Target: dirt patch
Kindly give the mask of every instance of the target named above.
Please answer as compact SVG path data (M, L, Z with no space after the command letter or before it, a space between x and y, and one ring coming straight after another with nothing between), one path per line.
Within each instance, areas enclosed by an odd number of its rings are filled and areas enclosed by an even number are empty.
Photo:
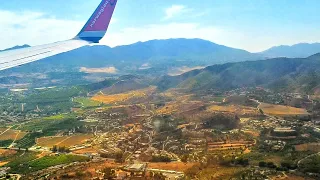
M78 154L93 153L98 153L98 150L94 148L90 147L91 148L86 148L78 150L73 151L73 153Z
M320 143L307 143L305 144L296 145L295 147L296 151L307 151L320 152Z
M260 110L261 108L265 114L276 115L280 116L291 115L307 115L309 114L306 109L292 107L290 106L277 105L264 103L261 103L259 106Z
M260 132L251 130L247 130L243 132L251 135L254 137L259 137L260 136Z
M1 167L7 164L8 163L10 162L4 162L0 161L0 167Z
M148 168L161 169L177 171L183 172L195 165L198 163L191 163L175 162L171 162L169 163L150 163L148 164Z
M209 107L208 108L207 110L211 112L219 112L234 113L243 116L256 116L260 114L256 108L244 106L236 105L221 106L219 105L213 105Z
M156 87L150 87L148 88L143 89L132 91L131 91L124 93L109 95L94 95L96 96L92 97L92 100L109 104L111 104L123 102L129 101L129 100L137 98L145 98L149 95L153 93L156 89Z
M0 157L5 157L13 155L17 153L15 150L4 149L0 149Z

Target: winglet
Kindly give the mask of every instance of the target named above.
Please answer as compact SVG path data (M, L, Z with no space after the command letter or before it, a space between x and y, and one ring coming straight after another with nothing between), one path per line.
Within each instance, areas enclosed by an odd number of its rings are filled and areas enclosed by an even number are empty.
M117 0L102 0L102 1L88 21L79 33L75 38L95 43L97 43L103 38L106 33L112 17L114 10L116 6Z

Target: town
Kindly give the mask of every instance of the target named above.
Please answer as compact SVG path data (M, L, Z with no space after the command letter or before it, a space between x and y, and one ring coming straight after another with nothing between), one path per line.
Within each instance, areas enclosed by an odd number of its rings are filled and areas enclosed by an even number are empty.
M102 179L106 178L121 179L148 178L153 179L181 179L199 177L218 177L235 178L234 173L250 178L250 170L255 169L255 177L263 178L278 177L286 178L299 177L303 173L312 178L318 177L317 173L308 170L305 164L310 161L308 157L315 156L319 150L320 124L317 118L319 114L317 97L299 94L277 93L259 87L255 88L245 88L224 92L219 92L203 94L186 94L177 90L172 90L165 92L158 92L155 86L116 94L95 94L88 96L76 96L69 99L72 105L69 112L50 111L50 107L37 102L33 104L27 101L29 96L34 96L33 91L41 91L41 95L49 94L53 91L63 92L71 90L66 88L58 89L53 88L29 91L15 91L7 92L2 98L3 102L8 98L21 96L20 102L9 104L3 103L2 115L1 141L1 176L16 179L22 178L31 179L35 177L40 178L80 178ZM215 169L216 167L222 170L199 175L200 169ZM21 99L27 100L22 104ZM9 113L8 109L15 109ZM281 155L291 152L285 156Z

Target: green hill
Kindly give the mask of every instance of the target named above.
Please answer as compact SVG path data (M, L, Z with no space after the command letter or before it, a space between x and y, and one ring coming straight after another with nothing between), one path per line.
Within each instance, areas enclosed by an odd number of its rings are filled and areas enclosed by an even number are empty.
M278 58L260 61L251 61L236 63L228 63L226 64L209 66L202 70L196 70L188 72L178 76L164 76L157 79L155 83L163 90L170 88L181 88L190 91L203 91L211 89L220 90L225 90L246 87L262 86L274 89L280 91L292 91L307 92L309 93L317 91L320 86L320 53L306 58L297 58L293 59L285 58Z

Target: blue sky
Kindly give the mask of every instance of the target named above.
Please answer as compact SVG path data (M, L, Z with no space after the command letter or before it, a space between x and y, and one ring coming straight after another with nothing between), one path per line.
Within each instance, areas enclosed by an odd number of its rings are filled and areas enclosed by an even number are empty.
M302 42L320 42L320 17L318 12L320 5L319 0L201 0L119 0L112 23L106 36L101 43L113 46L133 43L139 41L146 41L152 39L183 38L200 38L228 46L247 50L251 52L258 52L277 45L290 45ZM56 0L52 1L42 0L11 0L0 2L0 33L5 36L0 36L0 49L20 44L38 45L71 38L77 34L101 0Z

